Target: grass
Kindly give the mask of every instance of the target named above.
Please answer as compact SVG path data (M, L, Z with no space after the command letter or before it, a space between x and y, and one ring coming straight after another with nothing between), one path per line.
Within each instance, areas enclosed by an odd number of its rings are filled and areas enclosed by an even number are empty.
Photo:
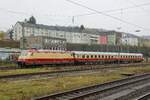
M9 100L29 100L31 97L41 95L52 93L60 91L63 91L75 88L78 88L82 86L87 86L93 84L101 83L112 80L122 78L116 74L112 76L107 74L107 75L94 74L92 75L86 75L71 77L61 77L53 79L42 79L38 80L20 81L10 82L4 81L0 83L0 96L4 98L2 99L5 100L5 98Z
M122 73L139 73L150 72L150 66L146 67L138 67L128 68L130 67L125 68L121 68L116 70L108 71L107 70L99 72L99 73L84 75L75 76L69 77L65 76L65 77L50 78L45 78L34 80L25 80L11 81L1 80L0 83L0 100L30 100L30 98L35 96L44 95L57 92L64 91L72 89L77 88L84 86L92 85L106 82L118 79L119 79L126 77L120 74Z
M17 65L13 63L0 63L0 67L11 67L9 66L14 67Z
M61 71L68 70L72 70L75 68L67 68L69 67L64 68L57 66L59 67L41 67L31 68L19 69L5 70L0 70L0 76L9 75L23 74L31 73L44 72L48 72Z
M59 70L59 69L48 67L50 68L46 67L44 68L37 68L23 69L9 70L0 70L0 76L9 75L23 74L30 73L43 72L48 72L55 71Z

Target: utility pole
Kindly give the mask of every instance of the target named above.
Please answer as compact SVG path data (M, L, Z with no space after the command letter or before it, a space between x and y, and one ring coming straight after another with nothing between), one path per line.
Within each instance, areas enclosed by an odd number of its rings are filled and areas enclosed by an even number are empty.
M22 49L25 49L25 42L24 29L24 23L22 23Z
M72 18L72 23L74 26L74 15Z

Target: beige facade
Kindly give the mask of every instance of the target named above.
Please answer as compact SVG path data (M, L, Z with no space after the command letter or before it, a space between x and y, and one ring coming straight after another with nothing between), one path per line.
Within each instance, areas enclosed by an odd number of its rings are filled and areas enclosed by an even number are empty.
M140 41L139 46L144 47L150 47L150 39L144 39L140 38Z
M66 50L66 39L62 39L49 37L43 36L31 36L29 37L25 37L23 42L23 40L21 37L20 44L20 48L31 49L31 48L42 49L57 50Z

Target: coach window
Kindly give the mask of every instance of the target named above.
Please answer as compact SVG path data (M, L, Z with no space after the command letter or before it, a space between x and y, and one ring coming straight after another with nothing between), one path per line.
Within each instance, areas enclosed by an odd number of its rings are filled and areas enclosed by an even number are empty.
M93 55L91 55L91 58L93 58Z
M97 55L95 55L95 58L97 58Z
M100 58L101 58L100 54L99 57Z

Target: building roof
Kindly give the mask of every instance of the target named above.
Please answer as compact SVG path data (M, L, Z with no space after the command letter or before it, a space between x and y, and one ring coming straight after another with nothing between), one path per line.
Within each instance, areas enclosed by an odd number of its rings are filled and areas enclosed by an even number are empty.
M139 38L139 37L130 33L122 33L124 34L123 37L124 38Z
M53 30L61 31L70 32L84 33L95 34L99 35L100 34L103 32L108 32L108 30L101 29L89 28L81 29L80 27L76 26L72 27L70 26L66 27L68 26L52 26L40 24L34 24L22 22L17 22L23 26L28 27L32 27L44 29Z
M32 27L44 29L53 30L59 31L70 32L82 33L86 33L98 35L108 35L117 34L118 36L122 36L122 34L124 34L123 37L126 38L140 38L137 36L129 33L119 32L118 32L114 30L109 30L94 28L88 28L82 29L78 26L72 26L74 27L70 26L56 26L58 25L54 26L39 24L33 24L25 22L21 22L19 21L16 23L18 23L23 26L28 27Z
M66 39L64 38L59 38L53 37L41 36L25 36L25 38L32 38L30 39L35 38L42 38L53 39L58 40L62 40L66 41Z

